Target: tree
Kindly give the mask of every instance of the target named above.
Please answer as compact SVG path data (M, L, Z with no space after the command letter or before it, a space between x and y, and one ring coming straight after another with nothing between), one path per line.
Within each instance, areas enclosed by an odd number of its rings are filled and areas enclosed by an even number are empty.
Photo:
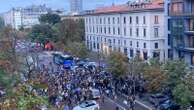
M172 60L174 61L169 61L164 64L164 69L163 67L164 72L167 77L165 82L168 87L170 87L170 88L172 91L175 86L176 88L176 85L180 84L182 80L186 75L188 73L187 66L184 62L185 61L176 60Z
M112 52L108 58L108 70L116 76L121 76L127 73L128 71L128 60L127 56L119 52Z
M58 35L58 41L61 42L61 43L66 45L69 42L81 42L83 38L82 38L84 31L82 30L84 30L83 26L79 25L83 23L79 23L79 21L77 21L70 19L66 19L64 20L60 23L57 25Z
M9 26L8 26L4 27L4 28L0 30L0 67L2 67L6 70L11 71L9 72L14 72L17 68L17 60L16 56L17 57L15 49L16 48L17 32Z
M65 50L68 51L74 55L79 57L83 58L87 57L88 53L88 51L84 43L76 42L72 42L68 43Z
M49 40L50 41L55 41L56 36L56 32L52 29L52 27L46 24L37 24L39 25L34 25L31 30L31 31L28 36L30 36L28 37L34 41L41 43L44 43Z
M0 29L4 28L5 26L4 21L2 17L0 17Z
M146 87L147 91L152 92L156 92L160 90L161 90L163 84L165 79L166 79L166 77L161 67L161 63L158 60L152 59L149 62L149 64L145 66L143 74L146 82L145 85L145 89Z
M173 92L173 96L177 104L178 104L183 107L186 107L190 106L192 101L194 101L194 96L192 92L189 88L188 85L183 84L185 83L181 83L177 85L176 84L175 89L174 87L172 94Z
M43 23L49 24L52 25L59 23L61 21L61 17L59 15L51 13L49 13L41 15L41 17L39 19L40 22Z
M133 57L135 58L129 60L129 72L134 75L137 75L143 73L145 64L142 59L138 56Z

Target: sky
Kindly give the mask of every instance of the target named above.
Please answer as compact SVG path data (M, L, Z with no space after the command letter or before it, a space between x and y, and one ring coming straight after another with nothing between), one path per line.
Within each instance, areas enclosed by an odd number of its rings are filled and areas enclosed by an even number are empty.
M0 13L5 12L12 8L13 7L25 7L30 5L34 5L47 4L45 5L54 9L64 9L68 11L69 11L69 0L0 0ZM96 7L101 6L111 5L113 3L118 4L125 3L130 0L83 0L83 5L84 9L92 9Z

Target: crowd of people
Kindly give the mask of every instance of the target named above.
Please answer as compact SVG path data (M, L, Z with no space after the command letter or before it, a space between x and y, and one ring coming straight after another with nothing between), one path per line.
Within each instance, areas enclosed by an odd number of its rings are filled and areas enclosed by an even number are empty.
M82 67L77 67L75 70L65 69L60 65L57 66L52 63L51 63L47 66L43 65L40 69L41 72L37 75L41 82L47 84L48 88L40 90L39 95L46 95L49 99L49 103L58 108L60 108L66 105L71 108L83 101L87 100L91 100L93 99L91 89L97 89L100 91L101 97L101 101L104 102L104 96L114 99L115 99L120 95L122 94L128 96L127 99L133 109L134 101L135 99L134 94L141 90L140 87L139 78L130 76L122 77L118 78L113 76L112 74L105 71L101 69L102 70L96 69L98 68L94 66Z

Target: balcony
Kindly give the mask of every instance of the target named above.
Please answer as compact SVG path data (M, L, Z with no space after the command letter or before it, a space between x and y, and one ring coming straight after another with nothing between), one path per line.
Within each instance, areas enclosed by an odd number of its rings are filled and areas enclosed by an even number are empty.
M188 46L190 47L186 47L182 45L179 45L175 48L178 50L183 52L194 53L194 47L190 46L192 47Z
M194 35L194 30L189 30L184 32L186 33L184 34L190 35Z

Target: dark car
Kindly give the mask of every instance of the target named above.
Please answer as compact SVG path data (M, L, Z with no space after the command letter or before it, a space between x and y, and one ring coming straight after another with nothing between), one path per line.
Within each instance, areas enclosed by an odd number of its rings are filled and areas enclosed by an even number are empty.
M158 105L164 102L169 99L169 97L160 93L152 95L149 97L149 102L153 104L153 105L157 107Z
M161 104L157 107L157 110L179 110L180 108L174 101L170 100L167 100Z
M59 65L63 65L65 67L63 68L69 69L70 69L70 68L73 64L73 57L72 57L68 55L54 54L53 55L53 60L55 64Z

